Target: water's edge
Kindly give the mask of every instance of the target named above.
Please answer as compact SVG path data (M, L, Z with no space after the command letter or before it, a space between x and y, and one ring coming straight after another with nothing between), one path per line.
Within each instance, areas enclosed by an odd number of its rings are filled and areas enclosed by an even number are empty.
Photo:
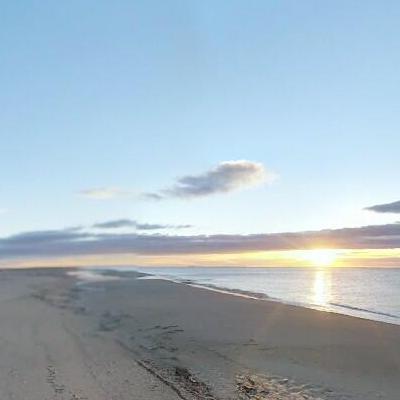
M289 301L282 299L269 296L265 294L238 289L233 289L210 284L201 284L196 282L195 280L174 278L166 276L148 273L144 273L138 270L143 276L137 278L137 279L152 280L160 280L172 282L178 284L182 284L193 287L207 290L219 293L231 295L259 301L270 301L292 306L310 309L330 313L348 316L363 319L395 325L400 325L400 318L393 314L375 311L338 303L329 303L329 308L317 304Z

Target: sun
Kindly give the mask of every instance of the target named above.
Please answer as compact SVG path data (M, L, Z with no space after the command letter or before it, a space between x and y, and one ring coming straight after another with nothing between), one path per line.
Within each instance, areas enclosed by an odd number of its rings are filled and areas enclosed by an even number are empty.
M317 249L313 250L304 250L299 258L309 262L314 266L319 267L323 267L332 266L338 258L338 255L336 251L331 249Z

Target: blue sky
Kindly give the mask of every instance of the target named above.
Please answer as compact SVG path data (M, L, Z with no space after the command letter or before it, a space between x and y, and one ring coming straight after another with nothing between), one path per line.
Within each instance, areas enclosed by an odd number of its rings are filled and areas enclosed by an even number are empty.
M397 216L363 211L363 207L400 200L398 180L400 138L399 131L400 4L395 1L228 1L73 1L63 2L26 0L22 2L6 2L1 5L2 22L0 26L0 133L1 137L0 204L0 235L5 236L20 232L59 228L124 218L153 223L194 225L187 231L194 234L276 232L345 227L395 222ZM164 201L150 201L135 194L169 188L178 177L202 174L224 161L247 160L260 163L279 177L273 183L192 199L171 198ZM118 188L133 194L105 200L90 199L79 194L83 189Z

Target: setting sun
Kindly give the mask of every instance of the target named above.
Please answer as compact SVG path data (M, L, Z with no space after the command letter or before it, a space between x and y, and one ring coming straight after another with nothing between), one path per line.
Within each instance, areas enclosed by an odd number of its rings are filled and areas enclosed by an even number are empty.
M318 267L319 266L330 266L334 264L338 257L337 251L329 249L317 249L315 250L306 250L301 252L300 258L309 262L314 266Z

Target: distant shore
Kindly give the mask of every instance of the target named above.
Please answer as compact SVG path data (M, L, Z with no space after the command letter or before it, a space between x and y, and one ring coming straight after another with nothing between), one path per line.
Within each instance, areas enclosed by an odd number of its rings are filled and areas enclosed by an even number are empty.
M239 297L166 281L137 279L141 274L132 272L108 273L110 280L79 282L78 277L68 275L66 269L32 269L28 270L1 270L0 275L0 398L6 400L41 400L49 398L58 400L161 399L313 399L398 400L400 391L400 327L393 325L272 302Z

